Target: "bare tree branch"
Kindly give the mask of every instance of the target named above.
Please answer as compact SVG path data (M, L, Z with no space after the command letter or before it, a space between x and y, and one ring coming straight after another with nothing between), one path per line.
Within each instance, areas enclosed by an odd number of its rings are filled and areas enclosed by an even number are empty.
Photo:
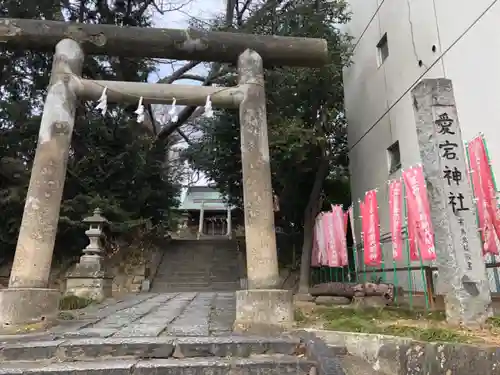
M188 137L186 135L181 129L177 129L178 134L182 137L187 144L191 144L191 142L190 142Z
M206 77L198 75L189 74L185 74L178 78L178 80L185 80L183 79L194 80L204 82L206 78Z
M170 84L177 80L179 80L182 75L183 75L201 63L201 62L194 61L186 64L177 70L168 77L162 79L157 82L157 83L161 83Z
M178 114L178 120L175 124L171 122L161 130L156 139L160 140L167 138L174 131L184 124L193 114L198 107L186 107ZM225 21L224 25L226 29L232 28L232 25L234 17L234 9L236 5L236 0L227 0L227 4L225 17ZM216 77L220 70L222 64L218 63L214 63L210 72L208 76L204 80L202 84L203 86L207 86L211 84L212 80Z
M161 83L170 84L177 80L186 72L190 70L196 66L201 62L190 62L186 64L182 67L180 68L171 75L168 77L158 81L158 83ZM150 103L147 107L148 112L151 114L152 127L153 127L155 136L156 135L158 135L156 129L157 129L153 115L152 116L153 112L151 104ZM146 127L148 127L147 125L146 123Z
M178 121L175 123L170 122L158 133L157 138L158 142L165 139L169 137L174 131L182 126L185 122L189 120L195 111L197 107L185 107L178 115ZM267 2L247 19L241 31L252 29L251 28L263 17L273 10L279 5L287 0L273 0ZM228 0L227 5L225 23L226 28L232 28L234 16L234 11L237 4L237 0ZM203 86L207 86L213 83L213 80L219 76L221 65L220 63L214 63L209 74L202 84ZM245 0L244 7L247 10L250 4L246 4L247 0Z

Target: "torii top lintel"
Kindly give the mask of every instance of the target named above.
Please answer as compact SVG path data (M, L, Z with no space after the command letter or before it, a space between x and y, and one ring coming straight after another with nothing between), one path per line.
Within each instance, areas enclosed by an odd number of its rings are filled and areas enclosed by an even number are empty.
M326 40L320 39L274 36L224 32L210 32L188 29L170 29L131 27L123 27L112 25L86 24L41 20L0 18L0 43L9 48L45 51L53 51L56 44L64 38L71 38L81 43L82 47L87 54L133 57L164 58L183 60L229 63L236 63L239 55L246 49L252 49L260 54L266 66L288 66L319 67L328 63L328 52Z

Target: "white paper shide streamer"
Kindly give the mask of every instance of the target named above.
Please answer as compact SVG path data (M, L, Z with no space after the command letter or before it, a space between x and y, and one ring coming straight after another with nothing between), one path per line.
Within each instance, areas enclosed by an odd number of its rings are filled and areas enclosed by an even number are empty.
M213 113L212 104L210 96L207 96L206 103L204 109L204 113L206 117L211 118L213 117Z
M95 108L96 110L100 110L102 115L104 116L106 114L107 108L107 87L104 87L101 96L98 100L98 103L96 107Z
M138 103L138 106L135 112L134 112L137 116L137 123L141 123L143 122L145 117L144 113L143 98L142 96L141 96Z
M170 117L172 123L176 123L178 121L178 117L176 109L176 100L174 97L173 100L171 108L168 113Z

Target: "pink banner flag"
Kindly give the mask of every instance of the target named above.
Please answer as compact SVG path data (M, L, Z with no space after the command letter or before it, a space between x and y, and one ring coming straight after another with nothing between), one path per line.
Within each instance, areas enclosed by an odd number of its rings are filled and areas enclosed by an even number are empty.
M412 225L414 225L416 240L422 261L430 261L436 259L434 240L434 234L431 221L430 208L427 191L422 166L418 166L412 167L403 171L403 178L406 190L408 223L409 233Z
M331 211L323 213L323 227L325 238L326 249L327 257L327 263L328 267L340 267L339 259L338 242L336 241L335 230L335 214Z
M315 230L314 234L316 247L315 252L316 250L316 260L318 266L327 265L327 257L325 241L325 237L323 231L323 212L317 215L315 223Z
M376 193L376 190L372 190L365 193L364 212L362 215L362 221L364 221L363 227L364 231L364 261L366 265L377 266L381 265L382 255L380 240L379 215L378 210L378 205Z
M468 150L470 162L470 171L474 194L476 199L479 227L483 241L483 253L499 254L498 247L496 241L500 227L496 218L498 214L496 194L494 186L492 172L489 164L485 146L482 137L478 136L471 141L468 145Z
M402 183L401 179L389 181L389 198L390 220L390 225L393 254L393 260L398 261L403 260L403 247L402 224L403 217L402 210Z
M351 205L348 210L347 212L349 216L351 229L353 244L355 247L357 243L356 240L354 224L354 220L353 205Z
M346 238L346 226L347 222L345 212L344 214L342 206L338 205L332 207L332 211L334 215L335 225L335 241L337 245L336 247L338 252L339 262L339 266L343 267L348 265L347 245Z

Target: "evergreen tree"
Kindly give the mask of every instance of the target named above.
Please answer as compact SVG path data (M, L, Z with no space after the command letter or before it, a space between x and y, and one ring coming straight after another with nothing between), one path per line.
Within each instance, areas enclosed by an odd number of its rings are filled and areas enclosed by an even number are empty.
M126 234L138 233L137 229L161 232L168 227L171 216L171 208L176 206L179 189L164 171L164 148L151 142L153 135L145 131L144 125L137 124L134 112L136 105L108 105L108 113L104 117L94 109L95 103L78 103L75 126L71 146L56 246L56 254L78 254L85 245L84 229L80 221L95 208L100 207L109 220L114 223L114 230ZM2 96L0 107L0 207L5 219L0 222L0 247L4 256L12 257L15 247L33 160L46 90L49 80L53 54L38 53L29 51L11 51L3 49L0 53L0 84ZM75 22L151 27L151 0L137 0L117 1L111 6L104 0L63 2L52 0L37 1L17 0L1 0L0 5L0 17L45 19L50 20L68 20ZM145 81L154 68L154 64L147 60L125 58L85 56L83 78L110 80Z
M279 198L280 208L276 224L290 232L297 231L303 232L303 253L306 257L310 252L312 244L312 231L314 219L322 206L328 207L329 203L348 204L349 200L346 125L343 110L342 70L349 59L350 39L339 30L339 26L349 20L345 2L341 0L299 0L295 1L267 1L268 11L250 25L244 21L263 8L259 1L237 2L236 7L235 27L244 32L322 38L327 39L331 63L321 69L288 68L274 68L265 72L267 103L267 113L273 189ZM203 129L204 135L200 140L193 142L187 151L187 156L197 169L201 170L238 204L242 207L242 173L240 143L240 127L237 112L219 110L214 120L198 120L198 125ZM226 85L236 85L235 75L229 75L220 81ZM307 270L309 259L303 258L303 263ZM249 14L239 14L247 7ZM300 280L305 285L309 280Z

